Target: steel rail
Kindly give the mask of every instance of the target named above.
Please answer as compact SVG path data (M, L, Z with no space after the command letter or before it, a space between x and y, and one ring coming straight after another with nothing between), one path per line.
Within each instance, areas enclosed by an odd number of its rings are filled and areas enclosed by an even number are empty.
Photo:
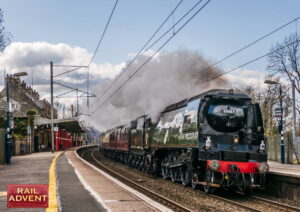
M286 211L300 211L300 208L292 206L282 203L281 203L267 199L255 196L251 196L249 197L263 204L267 203L268 205L272 205L272 207L276 207L280 209L282 209Z
M217 199L226 203L228 203L238 207L244 209L248 211L256 212L260 212L262 211L254 208L252 208L248 206L237 202L223 197L218 196L213 194L210 194L208 195L216 199ZM201 193L206 194L205 192L201 191Z
M192 210L189 209L165 197L164 197L157 193L152 191L145 187L140 185L137 183L123 176L104 165L98 160L94 157L94 152L97 150L88 149L88 150L83 153L82 156L86 156L87 154L86 153L90 150L92 150L90 154L93 161L98 164L98 168L112 176L121 181L132 188L140 192L154 200L171 209L175 211L191 212ZM90 162L87 158L82 158Z
M120 180L126 184L129 185L135 189L157 201L170 208L176 211L191 211L190 209L186 208L171 200L156 193L125 177L114 171L105 165L102 164L94 155L95 150L90 147L81 153L81 157L86 160L84 157L90 150L90 154L93 161L99 165L97 166L107 173L116 178ZM267 199L255 196L249 196L250 200L252 200L264 205L271 206L271 207L286 211L298 211L300 212L300 208L281 203ZM209 194L209 197L216 199L225 203L230 204L248 211L260 212L264 210L259 210L233 200L213 194ZM203 191L198 191L203 195L208 195Z
M91 157L94 162L97 163L99 168L107 173L112 176L120 180L134 189L139 191L144 194L166 206L175 211L192 211L192 210L185 207L161 195L154 192L127 178L114 171L105 165L102 164L99 160L95 158L94 153L97 150L93 150L92 152L91 150ZM210 194L209 196L213 198L228 204L236 206L236 207L244 209L248 211L256 212L260 212L262 211L247 206L239 203L232 200L228 199L218 196ZM89 148L88 150L84 151L84 153L80 156L85 156L88 151L93 149ZM84 159L90 162L89 160L83 157L83 159ZM202 193L206 195L205 191L200 193Z

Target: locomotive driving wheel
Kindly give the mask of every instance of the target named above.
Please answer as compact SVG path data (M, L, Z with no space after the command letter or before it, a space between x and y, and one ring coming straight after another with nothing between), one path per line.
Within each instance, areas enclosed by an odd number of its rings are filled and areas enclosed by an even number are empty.
M237 184L238 192L243 193L241 194L246 194L248 191L247 181L244 173L239 173L239 175L237 179Z
M198 174L194 171L192 172L191 183L192 187L194 190L197 189L198 185L197 181L198 183Z
M182 167L180 170L181 177L181 181L183 186L188 186L191 182L191 171L190 169L186 167Z
M212 183L213 185L214 181L214 172L213 172L209 170L205 173L205 182L206 184L202 187L204 187L204 191L208 194L212 192L213 190L211 186Z
M165 166L161 166L161 174L163 179L165 179L165 180L169 178L169 169Z
M178 170L176 168L172 168L168 170L170 170L170 173L171 181L175 183L177 181L178 177Z

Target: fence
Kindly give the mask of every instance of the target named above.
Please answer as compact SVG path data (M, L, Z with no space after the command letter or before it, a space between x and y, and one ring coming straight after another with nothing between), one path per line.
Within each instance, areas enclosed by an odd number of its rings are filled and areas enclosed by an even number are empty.
M284 136L285 152L285 159L286 163L292 163L296 162L296 153L298 158L299 158L300 154L300 136L299 138L298 136L293 145L293 143L291 133L289 133ZM268 160L276 161L280 162L281 158L281 149L280 145L281 145L280 135L272 137L268 137L267 143L268 151Z
M15 138L13 142L13 155L18 156L16 155L20 155L29 154L30 152L30 146L27 140L27 138Z

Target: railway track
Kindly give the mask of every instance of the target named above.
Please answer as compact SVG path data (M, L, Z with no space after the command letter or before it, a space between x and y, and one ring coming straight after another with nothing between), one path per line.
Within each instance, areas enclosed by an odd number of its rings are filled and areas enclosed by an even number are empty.
M103 171L114 177L132 188L142 193L158 202L175 211L177 211L190 212L191 210L179 204L152 191L127 178L119 174L103 164L95 158L93 154L95 150L91 149L85 151L80 155L85 157L82 158L88 161L88 162L92 162L94 164ZM88 154L89 152L90 150L90 154Z
M300 212L300 208L299 208L285 204L274 201L267 199L259 197L253 196L250 197L250 198L262 204L272 205L272 207L276 208L283 211L298 211Z
M237 196L237 194L227 194L225 197L224 194L215 195L209 194L217 198L223 198L230 201L237 202L242 205L246 206L246 208L251 208L255 210L256 211L266 211L267 208L269 212L270 211L280 211L293 212L298 211L300 212L300 208L299 208L282 203L275 201L270 200L268 199L255 196L245 196L241 195Z
M175 211L193 211L189 209L155 192L154 192L147 188L121 175L99 161L94 155L95 149L93 148L88 148L79 154L82 158L104 171L110 175L116 178L127 185L140 192L160 203L171 209ZM237 201L234 199L220 196L214 194L210 194L209 197L225 203L247 211L257 212L266 211L263 208L273 208L277 211L300 211L300 209L295 207L284 204L266 199L254 196L248 197L244 199L246 200L241 201ZM265 206L261 209L256 208L251 202ZM205 192L198 190L203 196L207 196Z

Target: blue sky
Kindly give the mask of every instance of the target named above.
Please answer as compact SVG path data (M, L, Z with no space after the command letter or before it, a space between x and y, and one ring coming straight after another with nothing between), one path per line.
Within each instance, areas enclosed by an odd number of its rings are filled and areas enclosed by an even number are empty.
M300 16L300 0L294 0L225 0L212 0L196 17L162 49L169 52L161 57L170 59L160 62L160 66L155 66L155 60L151 65L147 64L141 78L135 77L122 91L124 100L130 100L129 104L119 104L118 97L112 99L102 108L95 113L93 120L95 124L102 124L111 121L119 122L121 118L126 120L126 114L130 114L128 121L151 110L158 112L169 104L197 93L204 92L201 83L191 84L192 80L205 80L202 76L192 78L190 65L195 63L201 67L201 58L192 52L198 52L206 58L215 62L280 26ZM0 7L3 11L5 20L4 24L6 28L13 36L12 43L0 58L0 64L4 64L6 71L12 73L23 71L28 72L29 76L25 80L30 85L33 78L34 88L40 93L43 98L49 98L49 62L77 65L87 65L96 46L114 4L115 0L91 0L87 1L71 0L0 0ZM115 13L99 50L90 69L90 77L91 93L95 92L99 97L130 58L140 49L156 29L179 2L179 0L119 0ZM239 54L219 64L221 70L226 71L267 53L271 46L282 41L284 37L300 29L299 20L280 31ZM235 88L251 85L257 88L263 85L267 61L263 59L225 76L229 81L229 86ZM62 83L84 90L86 89L86 70L79 70L58 80ZM176 21L199 0L184 0L172 18ZM185 50L192 59L183 56L180 64L176 59L176 50ZM147 87L148 98L135 98L142 94L139 89L142 85ZM54 86L55 95L67 91L60 86ZM65 104L75 104L75 98L67 100L62 99L58 100ZM174 20L170 19L162 31L172 26ZM98 100L92 102L93 109L97 107L102 101ZM106 94L108 95L119 87L120 81ZM150 109L148 100L155 105ZM124 82L129 75L123 74ZM155 51L160 45L150 48ZM221 87L217 82L213 87ZM139 108L148 110L140 112ZM99 121L97 117L105 117ZM193 63L184 63L191 60ZM150 89L154 90L151 95ZM188 77L186 81L182 79Z
M294 18L299 15L300 1L294 0L281 1L277 0L253 0L249 1L233 0L213 1L164 48L164 50L171 50L184 48L198 51L214 61L220 59L238 48ZM26 42L45 41L53 44L64 43L74 46L79 46L93 52L101 34L114 2L106 0L102 1L94 0L85 1L73 0L53 0L49 1L31 0L22 1L10 0L1 0L1 7L4 12L6 29L13 34L13 42ZM128 59L128 54L137 52L151 34L166 16L179 1L171 0L154 0L150 1L132 0L120 0L99 52L95 58L95 62L108 62L114 64L120 63ZM283 39L285 35L295 31L296 23L288 27L237 56L223 63L221 67L225 69L233 67L265 53L271 45ZM197 1L185 0L180 9L175 14L175 19ZM265 60L248 66L246 68L257 70L265 69ZM297 27L300 31L300 23ZM172 24L171 20L168 25Z

